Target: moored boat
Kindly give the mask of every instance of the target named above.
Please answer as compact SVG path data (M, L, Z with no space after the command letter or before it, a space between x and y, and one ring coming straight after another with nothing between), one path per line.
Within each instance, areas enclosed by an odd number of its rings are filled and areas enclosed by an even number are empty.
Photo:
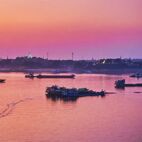
M34 78L35 77L33 73L28 73L30 74L25 75L25 78Z
M74 74L68 75L44 75L38 74L40 75L35 76L40 79L45 78L75 78L75 75Z
M101 97L105 96L106 92L105 94L105 91L102 91L98 92L90 90L86 88L78 88L80 89L73 88L69 88L54 86L50 87L49 86L46 90L46 95L49 97L55 97L59 98L70 97L78 97L93 96L103 96Z
M66 75L54 74L56 75L52 74L51 75L49 74L45 75L47 74L43 75L41 74L35 75L32 73L25 75L26 78L33 78L31 79L36 78L40 79L49 78L73 78L71 79L75 78L75 75L74 74L68 75L64 74Z
M121 80L117 80L115 83L115 86L116 88L120 88L124 89L126 87L142 87L142 83L132 83L134 84L130 83L129 84L127 83L126 85L125 80L125 79Z

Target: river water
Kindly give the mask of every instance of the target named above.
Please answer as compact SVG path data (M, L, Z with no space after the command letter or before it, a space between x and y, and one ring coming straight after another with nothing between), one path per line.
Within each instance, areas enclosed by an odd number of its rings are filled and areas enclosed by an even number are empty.
M115 80L125 78L127 83L142 82L142 79L139 80L131 78L127 75L89 75L85 74L77 75L75 79L30 79L24 78L24 74L20 73L1 73L0 78L6 78L6 83L0 85L0 142L142 142L142 88L134 87L136 88L127 88L124 90L119 90L114 88L114 84ZM72 101L54 100L48 99L45 95L46 87L56 85L68 87L86 87L90 89L100 91L102 89L113 93L102 97L88 97L80 98L76 100Z

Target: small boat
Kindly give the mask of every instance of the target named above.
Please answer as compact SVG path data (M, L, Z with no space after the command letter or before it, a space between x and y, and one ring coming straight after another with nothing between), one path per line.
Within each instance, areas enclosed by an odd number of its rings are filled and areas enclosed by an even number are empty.
M69 88L54 86L50 87L49 86L46 90L46 93L47 97L52 98L52 97L55 98L64 98L68 97L66 98L71 97L71 98L73 97L78 98L78 97L93 96L103 96L101 97L105 96L106 92L105 94L105 91L102 91L98 92L90 90L86 88L78 88L80 89L73 88Z
M4 79L0 79L0 83L5 83L6 80Z
M125 79L121 80L117 80L115 83L115 87L118 88L124 89L126 87L142 87L142 83L129 84L131 83L127 84L125 83Z
M138 73L130 75L130 77L135 78L142 78L142 73Z
M28 73L30 74L25 75L25 78L29 78L33 79L35 77L33 73Z

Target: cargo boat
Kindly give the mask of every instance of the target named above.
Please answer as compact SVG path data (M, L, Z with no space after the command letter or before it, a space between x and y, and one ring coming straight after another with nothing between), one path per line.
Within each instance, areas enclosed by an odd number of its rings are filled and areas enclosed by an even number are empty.
M106 92L105 94L105 91L102 91L98 92L90 90L86 88L78 88L80 89L72 88L68 88L56 86L51 86L53 87L47 87L46 92L46 96L50 98L75 98L89 96L103 96L101 97L105 96Z
M117 80L115 83L115 87L118 88L122 88L122 89L126 87L142 87L142 83L128 84L125 83L125 79L121 80Z
M40 79L45 78L75 78L75 75L73 74L71 75L37 75L36 77Z

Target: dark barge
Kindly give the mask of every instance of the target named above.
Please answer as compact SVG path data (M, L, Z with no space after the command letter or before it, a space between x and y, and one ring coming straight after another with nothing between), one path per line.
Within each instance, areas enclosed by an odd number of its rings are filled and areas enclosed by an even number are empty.
M45 78L75 78L75 75L73 74L71 75L37 75L36 77L40 79Z
M115 83L115 87L118 88L132 87L142 87L142 83L128 84L125 83L125 79L121 80L117 80Z
M50 78L48 79L53 78L58 78L56 79L60 78L58 79L62 78L60 79L65 78L71 78L71 79L75 78L75 75L74 74L68 75L46 75L38 74L40 75L35 75L31 73L27 75L24 76L27 78L32 78L30 79L37 78L39 79Z

